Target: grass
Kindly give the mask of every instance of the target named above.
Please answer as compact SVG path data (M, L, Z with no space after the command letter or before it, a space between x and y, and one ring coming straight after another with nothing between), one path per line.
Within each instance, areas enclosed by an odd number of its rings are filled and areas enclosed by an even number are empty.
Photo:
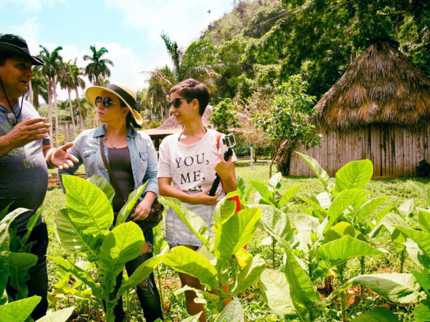
M392 203L398 206L405 200L413 198L418 206L425 207L425 201L408 183L408 178L373 179L366 188L372 198L377 196L388 195L387 203ZM62 274L57 269L54 263L48 261L48 267L50 280L49 287L51 294L51 307L60 308L76 304L77 321L94 321L95 312L98 308L86 301L76 299L72 296L62 296L55 293L54 284L57 283ZM173 291L179 284L175 273L166 266L160 267L163 284L163 290L166 314L166 321L179 321L187 317L183 295L175 298ZM48 191L45 201L43 214L49 230L50 242L47 255L70 258L62 249L55 237L54 223L56 211L65 207L65 197L60 188ZM243 306L246 321L285 321L284 317L272 313L262 299L256 286L239 296ZM388 256L372 257L366 258L366 273L374 273L384 271L396 272L399 268L399 254L394 248L387 233L383 234L373 241L374 246L385 248L388 252ZM236 172L243 178L247 187L253 179L268 185L269 162L260 162L254 163L254 170L249 169L249 163L241 161L237 165ZM323 187L318 179L301 177L295 178L281 178L281 193L291 187L301 184L299 193L316 193L323 192ZM250 243L248 249L254 255L259 254L266 260L268 267L272 269L272 257L271 246L261 245L261 241L267 236L264 231L258 230L256 236ZM133 317L132 321L143 321L143 319L137 298L133 290L127 298L124 306L128 308L129 316ZM349 310L351 318L359 312L374 308L379 305L384 305L384 301L373 295L369 295L370 301L366 301L364 306L351 306ZM345 274L346 278L359 275L359 260L353 260L349 263ZM411 308L403 307L396 307L395 310L401 314L403 322L412 321ZM276 267L283 266L283 251L279 245L276 245ZM340 317L328 311L319 321L340 321ZM291 218L301 210L294 206L289 214ZM409 259L404 267L409 268L413 267L413 263ZM429 183L430 179L413 179L423 183ZM83 259L77 257L72 259L77 262ZM293 198L294 203L300 202L298 198Z

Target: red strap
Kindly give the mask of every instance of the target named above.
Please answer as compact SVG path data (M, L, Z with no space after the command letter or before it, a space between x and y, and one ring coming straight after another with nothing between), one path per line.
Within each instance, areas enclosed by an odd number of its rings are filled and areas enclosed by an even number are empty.
M239 196L235 196L230 198L227 200L233 201L233 199L236 203L236 208L235 213L236 213L243 209L242 208L240 203L240 199ZM220 140L222 135L218 133L217 138L217 150L219 151L220 144ZM221 179L221 183L222 185L222 181Z

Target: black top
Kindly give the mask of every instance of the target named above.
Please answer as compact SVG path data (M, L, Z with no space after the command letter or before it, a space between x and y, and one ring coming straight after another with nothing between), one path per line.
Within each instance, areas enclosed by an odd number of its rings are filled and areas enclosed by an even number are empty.
M132 170L131 165L130 152L128 147L114 149L112 148L108 148L108 156L109 164L112 170L114 176L124 196L127 197L134 189L134 182ZM119 213L119 212L124 204L124 202L121 198L119 193L116 191L115 195L113 199L113 205L114 213Z

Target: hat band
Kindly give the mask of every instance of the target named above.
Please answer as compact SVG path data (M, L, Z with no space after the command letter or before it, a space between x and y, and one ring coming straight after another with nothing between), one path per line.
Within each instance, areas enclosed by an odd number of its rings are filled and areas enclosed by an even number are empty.
M112 84L107 87L107 88L117 93L123 99L129 104L132 109L135 109L135 104L136 102L134 98L127 92L120 87L113 84Z

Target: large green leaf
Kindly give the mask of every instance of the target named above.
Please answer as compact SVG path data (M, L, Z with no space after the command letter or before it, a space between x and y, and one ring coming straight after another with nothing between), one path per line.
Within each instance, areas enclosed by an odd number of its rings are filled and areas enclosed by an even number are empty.
M68 213L67 209L61 209L57 214L55 218L55 230L59 241L62 247L68 252L74 254L83 253L87 255L90 262L96 261L99 257L100 245L100 238L97 238L90 234L85 234L82 227L75 224L75 223L70 217Z
M228 194L217 203L214 213L213 218L214 221L216 226L220 226L221 225L228 220L231 216L235 214L236 208L236 202L233 200L231 201L227 199L237 196L239 192L235 191ZM216 230L216 228L213 229Z
M394 245L398 251L402 251L405 247L404 243L406 242L406 239L402 233L395 227L400 226L407 228L409 228L409 225L398 215L393 213L389 213L381 220L379 225L383 225L389 232L391 236L392 241Z
M414 321L417 322L426 322L430 321L430 301L428 298L426 301L415 307L414 312Z
M426 185L413 181L409 180L408 183L410 184L419 192L426 202L429 207L430 205L430 190Z
M315 197L322 208L327 209L329 208L333 200L333 198L332 194L325 191L321 193L315 196Z
M418 222L420 225L420 226L425 232L430 233L430 211L425 209L419 208L418 209L419 212L418 217Z
M12 302L6 305L0 306L0 322L24 322L30 315L36 306L37 306L41 299L41 297L37 296L31 296L33 297L23 299L18 301Z
M362 314L355 318L352 322L399 322L399 321L393 312L392 312L386 308L378 308L371 311L366 312Z
M144 243L144 237L142 231L138 225L133 222L127 222L116 227L106 236L101 246L100 253L100 264L104 271L104 277L107 279L115 279L118 274L123 270L125 263L134 259L139 255Z
M129 216L135 205L139 199L147 185L148 181L143 185L141 186L140 187L129 194L127 201L118 214L115 224L115 226L117 226L125 222Z
M354 208L360 207L364 196L369 193L368 191L357 189L353 189L349 190L344 190L335 198L333 202L330 206L328 210L328 214L329 220L328 224L324 227L324 234L333 225L334 225L343 212L349 208L356 209Z
M312 209L320 220L323 221L327 215L327 210L322 207L316 202L306 197L302 196L297 196L298 198L308 204Z
M66 190L66 202L69 216L75 225L83 229L83 233L87 234L102 235L104 231L109 229L113 222L114 217L112 208L108 199L104 193L93 184L83 179L74 176L64 175L62 177L64 186Z
M181 321L182 322L199 322L199 319L202 313L202 312L199 313L193 316L191 316Z
M409 199L405 201L397 208L397 209L402 216L405 217L409 216L413 211L415 207L415 203L413 199Z
M298 184L300 185L297 185L288 189L283 195L281 199L278 203L278 207L280 208L282 207L295 195L302 185L303 184Z
M217 287L217 272L214 266L202 255L184 246L179 246L174 248L171 253L165 255L163 259L163 263L167 265L172 267L176 271L188 274L199 279L202 284L215 288Z
M288 215L284 212L279 210L272 206L268 205L259 205L262 212L261 216L260 221L264 221L267 225L271 227L278 236L286 240L288 240L292 237L292 233L290 221Z
M260 275L260 281L259 285L262 297L272 311L278 314L285 315L291 315L296 313L290 294L290 289L288 284L286 278L285 274L281 272L276 270L267 269Z
M278 188L278 185L282 177L282 173L280 172L278 172L269 179L268 186L270 189L274 190Z
M425 294L424 292L420 292L420 286L412 274L406 274L393 273L389 274L379 274L363 275L353 278L330 295L331 299L354 285L361 285L369 289L390 301L403 304L418 302Z
M345 222L339 222L328 230L325 234L324 243L327 243L341 238L347 235L352 236L350 237L355 237L356 234L354 226L352 224Z
M360 207L360 208L356 213L354 219L354 223L359 223L364 220L371 216L380 205L385 202L388 197L386 196L381 196L383 197L378 197L370 200Z
M251 183L253 186L267 202L273 205L273 198L274 200L273 192L268 189L265 185L257 181L251 181Z
M135 287L144 280L149 277L149 276L153 271L160 263L163 259L165 255L159 255L151 258L142 263L134 272L121 286L118 291L117 296L118 300L122 294L127 290L131 288Z
M340 169L338 171L336 174L336 190L341 191L351 189L361 189L365 187L369 182L373 174L373 163L369 160L360 160L358 161L352 161L348 163Z
M30 275L28 273L30 268L36 265L38 258L35 254L21 253L17 253L9 252L9 264L10 284L17 292L14 299L22 299L27 297L28 293L28 288L26 282L30 279Z
M430 276L427 274L418 272L414 270L411 270L412 275L413 275L422 288L427 294L429 297L430 295Z
M36 322L66 322L72 313L73 313L74 308L73 306L71 307L56 311L45 316L37 320Z
M26 245L29 238L40 216L44 207L40 207L37 212L32 215L26 226L27 230L26 234L21 238L21 243L22 245Z
M215 322L244 322L244 317L242 305L238 299L235 299L229 303L220 314L216 319Z
M235 294L244 291L250 287L259 277L266 267L265 261L258 255L254 257L249 261L247 265L240 271L233 284L231 289L231 293Z
M159 200L164 202L171 207L180 218L187 226L197 237L204 245L208 245L208 241L210 237L209 229L205 221L198 215L188 210L188 208L179 200L175 198L167 197L161 197Z
M13 220L20 215L30 210L23 208L18 208L4 217L0 222L0 296L6 287L8 279L9 273L8 257L10 245L9 227Z
M284 247L286 254L286 262L284 270L287 281L290 286L290 290L295 290L290 293L297 315L301 321L311 321L313 316L313 308L315 303L319 300L319 296L315 290L313 285L309 277L296 258L287 242L283 239L276 235L272 228L263 223L263 227L270 235L278 240Z
M87 180L103 191L103 192L111 203L112 203L115 193L115 191L113 187L112 187L107 179L101 176L97 175L94 175L87 179Z
M407 237L411 239L416 242L422 251L428 256L430 256L430 234L428 233L414 230L401 226L396 226L394 227Z
M258 227L258 222L262 214L261 209L259 208L249 208L240 211L233 216L226 222L221 227L218 231L215 232L214 251L215 256L219 259L227 260L238 251L252 239Z
M54 262L62 269L68 272L81 281L90 287L95 297L100 299L103 295L103 291L101 287L97 285L97 284L91 277L88 272L62 258L47 256L47 258Z
M296 152L308 165L311 169L316 175L323 184L325 189L327 187L328 183L328 181L330 178L328 174L319 164L316 160L309 156Z
M353 238L348 235L341 238L327 243L323 245L318 249L318 253L321 257L323 259L332 266L336 266L342 264L346 262L350 259L357 257L375 255L381 255L385 253L371 246L366 242Z

